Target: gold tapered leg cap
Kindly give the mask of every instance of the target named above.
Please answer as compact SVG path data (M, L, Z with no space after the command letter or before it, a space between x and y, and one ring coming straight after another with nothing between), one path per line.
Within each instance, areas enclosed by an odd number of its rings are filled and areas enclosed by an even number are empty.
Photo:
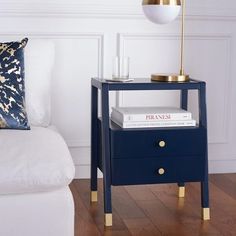
M105 214L104 223L106 227L112 226L112 214L111 213L107 213Z
M210 208L202 208L202 218L205 222L205 220L210 220Z
M91 191L91 197L90 195L91 202L97 202L98 200L98 192L96 191Z
M184 198L185 196L185 187L182 186L178 188L178 197L180 198Z

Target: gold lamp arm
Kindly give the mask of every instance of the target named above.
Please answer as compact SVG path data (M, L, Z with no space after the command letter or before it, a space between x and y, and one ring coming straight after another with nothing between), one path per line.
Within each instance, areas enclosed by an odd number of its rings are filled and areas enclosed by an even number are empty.
M182 22L181 26L182 24L181 29L181 58L180 71L180 75L184 75L184 44L185 38L184 40L185 34L185 0L182 0Z

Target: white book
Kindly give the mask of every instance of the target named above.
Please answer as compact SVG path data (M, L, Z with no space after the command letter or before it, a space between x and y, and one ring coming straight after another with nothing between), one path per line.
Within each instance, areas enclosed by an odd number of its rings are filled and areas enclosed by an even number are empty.
M113 118L121 123L126 122L135 122L146 121L150 122L155 121L163 121L167 120L168 121L173 120L178 121L187 120L191 120L192 116L191 112L184 110L180 108L172 107L113 107L112 110L111 116Z
M120 123L120 122L116 120L111 117L111 120L115 123L119 125L120 127L125 128L149 128L154 127L152 128L165 127L192 127L196 126L196 120L175 121L163 121L145 122L126 122Z

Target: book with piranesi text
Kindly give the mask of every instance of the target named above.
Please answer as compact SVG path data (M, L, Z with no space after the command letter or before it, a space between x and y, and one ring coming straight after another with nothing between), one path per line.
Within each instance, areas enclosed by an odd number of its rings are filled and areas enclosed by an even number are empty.
M140 122L125 122L121 123L111 117L111 120L118 125L123 128L149 128L154 127L152 128L165 127L192 127L196 126L196 121L194 120L173 121L162 121Z
M192 116L191 112L175 107L113 107L112 110L111 117L113 121L117 121L121 124L124 122L148 122L167 121L187 121L192 120Z

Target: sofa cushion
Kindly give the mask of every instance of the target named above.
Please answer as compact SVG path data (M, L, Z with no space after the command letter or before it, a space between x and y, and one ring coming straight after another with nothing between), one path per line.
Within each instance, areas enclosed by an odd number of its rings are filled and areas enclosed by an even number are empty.
M29 129L28 121L25 106L25 93L24 70L24 47L26 46L28 39L26 38L19 42L12 42L0 43L0 128L25 129Z
M34 126L41 126L45 127L49 126L50 122L51 114L51 82L52 72L54 61L54 44L51 40L41 39L30 39L25 50L25 75L26 97L26 107L29 120L30 124Z
M52 129L40 127L31 127L31 130L27 131L17 130L0 130L0 194L13 194L33 192L49 191L66 186L73 180L75 171L73 162L67 146L59 133Z

